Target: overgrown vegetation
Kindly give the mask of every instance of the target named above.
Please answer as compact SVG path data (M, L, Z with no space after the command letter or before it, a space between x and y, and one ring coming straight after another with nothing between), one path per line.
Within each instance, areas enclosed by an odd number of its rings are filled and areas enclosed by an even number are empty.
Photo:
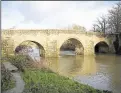
M17 67L19 71L23 72L27 69L38 69L45 68L45 64L44 66L42 62L34 62L32 58L30 56L24 55L17 55L15 56L10 56L8 57L8 61L12 63L13 65Z
M15 82L12 75L11 75L9 71L5 69L4 65L1 63L1 91L5 91L14 87L15 87Z
M22 73L25 69L33 67L32 66L32 60L29 56L21 55L17 55L15 56L9 56L8 59L9 63L10 62L20 70L18 71L22 71Z

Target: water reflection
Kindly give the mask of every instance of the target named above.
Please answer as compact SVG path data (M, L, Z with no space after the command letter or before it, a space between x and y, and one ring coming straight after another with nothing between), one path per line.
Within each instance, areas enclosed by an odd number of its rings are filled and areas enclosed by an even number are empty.
M46 58L44 62L46 63L49 68L53 70L53 71L65 76L72 77L74 78L74 80L82 83L87 84L94 87L95 88L99 89L110 90L114 92L115 93L121 93L121 56L111 55L98 55L94 57L95 56L75 56L72 54L70 55L60 55L60 57L58 58ZM69 53L68 51L67 54Z
M95 57L96 65L96 72L95 74L85 75L80 75L74 78L74 80L75 80L82 83L87 84L94 87L98 89L110 90L114 92L115 93L121 93L121 77L120 79L121 75L121 56L111 55L98 55ZM90 61L90 58L89 59Z
M85 56L84 59L82 67L81 74L85 75L86 73L86 75L95 74L96 72L96 64L95 57L93 56L87 56L89 57Z

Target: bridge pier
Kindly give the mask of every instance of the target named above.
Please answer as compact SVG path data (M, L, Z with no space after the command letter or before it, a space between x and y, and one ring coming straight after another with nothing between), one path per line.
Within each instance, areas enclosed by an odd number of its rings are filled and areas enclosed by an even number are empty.
M93 56L95 55L94 50L95 49L91 49L87 48L84 50L84 55L87 56L89 55L90 57L90 55Z
M59 53L60 49L58 49L57 44L57 40L50 40L48 39L46 44L45 57L59 57Z
M83 55L84 54L84 50L83 47L76 47L75 50L76 55Z
M84 46L84 55L87 56L85 55L90 55L94 56L95 55L94 50L94 42L92 41L87 41Z
M45 51L45 57L49 58L50 57L59 57L59 51L53 52L55 51Z

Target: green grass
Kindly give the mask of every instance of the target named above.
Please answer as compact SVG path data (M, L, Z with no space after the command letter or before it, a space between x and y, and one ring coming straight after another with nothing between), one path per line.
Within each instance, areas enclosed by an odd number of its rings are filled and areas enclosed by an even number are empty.
M111 93L109 92L103 92L99 90L94 89L94 88L87 85L81 84L66 77L61 76L48 70L26 70L26 71L22 73L22 76L24 80L26 85L25 84L25 88L24 93Z
M2 82L1 89L1 91L5 91L11 89L15 87L15 81L13 80L7 80L3 82ZM2 78L1 82L2 80L3 80Z

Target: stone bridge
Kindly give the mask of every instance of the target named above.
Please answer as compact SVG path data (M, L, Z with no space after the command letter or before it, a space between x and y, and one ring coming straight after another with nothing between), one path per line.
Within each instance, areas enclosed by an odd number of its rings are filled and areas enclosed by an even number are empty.
M60 49L64 42L70 39L70 40L72 39L76 41L78 41L78 43L82 45L84 53L82 54L87 55L94 55L95 53L95 46L101 42L106 43L109 49L108 53L109 52L112 53L116 52L114 50L113 41L115 40L114 35L110 34L111 35L104 35L103 33L95 32L87 32L75 30L65 30L53 29L29 30L22 30L24 29L16 30L11 30L6 29L2 30L2 40L6 40L10 42L10 45L6 45L6 48L10 46L13 46L13 48L9 50L13 51L10 53L14 53L15 50L17 46L19 46L22 42L29 41L33 42L42 47L44 52L43 52L45 57L58 57L60 52ZM79 50L81 48L79 47L75 48Z

